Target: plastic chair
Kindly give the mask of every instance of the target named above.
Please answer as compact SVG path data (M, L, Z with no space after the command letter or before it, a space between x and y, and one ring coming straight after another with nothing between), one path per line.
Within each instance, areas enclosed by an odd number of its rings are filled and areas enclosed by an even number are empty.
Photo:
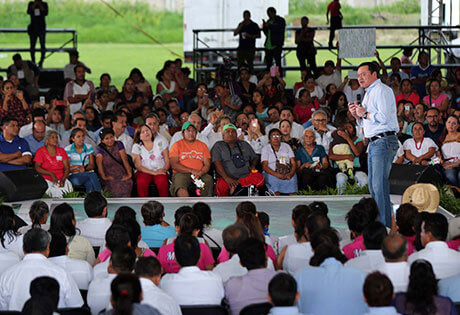
M227 309L224 307L220 305L192 305L188 306L181 306L181 310L183 315L228 315Z
M266 302L264 303L252 304L245 307L240 311L240 315L264 315L268 314L272 306L270 303Z

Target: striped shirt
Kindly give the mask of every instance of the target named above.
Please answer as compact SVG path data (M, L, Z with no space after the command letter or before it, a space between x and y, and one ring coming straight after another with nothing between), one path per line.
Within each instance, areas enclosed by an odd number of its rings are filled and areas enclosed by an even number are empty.
M78 153L75 148L75 144L73 143L64 148L66 149L65 150L70 159L70 166L79 166L83 165L85 166L89 164L90 160L90 155L95 153L94 152L93 148L91 145L83 143L83 149L81 153Z

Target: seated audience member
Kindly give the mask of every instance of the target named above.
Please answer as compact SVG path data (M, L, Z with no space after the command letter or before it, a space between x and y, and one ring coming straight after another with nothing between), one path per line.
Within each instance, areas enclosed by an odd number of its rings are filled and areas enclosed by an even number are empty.
M278 239L278 243L276 247L277 247L279 253L281 253L284 247L292 244L296 244L297 242L296 225L296 221L302 216L308 217L312 212L311 208L307 205L303 204L300 204L295 206L292 210L291 215L291 224L294 230L294 233L289 235L281 236Z
M414 104L419 104L420 102L420 98L418 94L414 92L413 91L413 87L412 83L409 79L405 79L403 77L400 85L401 89L401 93L395 96L396 102L397 103L398 103L402 100L410 101Z
M312 126L308 127L307 129L314 131L316 144L323 146L327 155L329 152L329 145L332 140L332 132L336 130L336 128L332 126L328 125L328 114L324 110L320 109L312 113Z
M205 118L207 117L207 109L214 106L214 102L209 96L207 87L205 83L198 83L196 86L195 97L189 100L190 101L186 104L185 110L190 113L196 113Z
M137 68L133 68L130 73L129 78L131 78L133 81L137 90L138 91L143 94L144 98L144 102L148 102L152 97L153 95L152 88L150 84L144 77L144 76L141 71Z
M64 68L64 77L66 82L70 81L75 80L75 72L74 70L77 65L82 66L84 67L84 71L90 74L91 74L91 69L87 67L84 63L79 60L79 54L77 50L73 50L69 51L69 62Z
M49 215L49 208L46 202L38 200L33 202L30 208L29 212L29 216L31 225L27 225L18 229L19 234L24 234L32 228L41 228L45 230L49 230L49 224L46 223L48 219Z
M6 205L0 205L0 223L1 221L0 230L0 242L1 244L0 249L0 253L13 252L21 258L24 256L23 248L23 235L17 232L15 226L15 214L13 210L10 206Z
M270 311L269 315L279 315L283 314L288 315L301 315L296 305L300 296L300 294L297 289L297 283L295 279L291 275L284 273L277 273L270 281L268 287L268 300L273 306Z
M441 135L443 134L444 130L445 129L443 124L441 124L442 118L441 113L438 108L434 107L430 107L432 108L427 109L425 118L427 123L424 126L425 133L424 136L430 138L437 144L439 144Z
M230 94L230 91L228 87L221 84L216 84L215 89L216 98L214 101L214 105L219 109L223 110L225 114L229 116L233 120L235 120L237 113L241 110L242 102L239 96L235 94Z
M98 172L100 176L103 189L107 191L111 194L111 197L130 197L132 188L132 172L123 143L115 140L114 131L108 128L104 128L100 133L100 138L101 142L96 151L96 160Z
M141 286L140 279L135 275L128 273L121 273L116 276L110 285L110 289L111 295L109 299L110 303L107 307L105 312L100 314L107 315L124 314L141 315L146 314L159 315L163 314L157 309L147 304L140 303L144 301L144 293ZM113 307L113 309L107 310L109 307Z
M131 78L127 78L124 82L121 93L119 93L116 101L119 103L126 104L131 112L135 113L139 113L141 107L144 100L144 95L136 89L135 83Z
M86 125L87 127L87 122L85 118L78 117L83 113L78 112L74 114L74 117L72 121L72 127L71 129L66 131L62 136L62 140L59 142L59 146L64 148L71 144L70 136L73 131L73 130L78 128L82 130L84 135L84 143L93 147L96 147L96 143L94 135L92 132L87 130Z
M115 112L111 120L111 128L113 129L114 133L115 140L123 143L126 153L126 154L130 155L132 151L133 143L133 139L125 132L127 129L127 115L122 110L118 110L120 111ZM99 141L102 141L101 137Z
M274 123L270 129L265 128L266 133L267 133L272 129L279 129L281 121L286 119L290 121L291 123L291 137L299 139L302 139L304 130L303 126L294 121L295 118L293 109L290 107L284 107L280 110L279 121L275 123Z
M295 154L300 189L307 190L311 187L311 189L316 190L324 189L324 187L333 187L334 178L333 177L332 170L329 166L328 157L323 146L316 144L314 130L306 129L304 133L303 140L305 144L296 151Z
M85 144L85 130L78 128L72 130L70 137L70 145L65 148L65 150L70 160L70 172L69 179L74 186L84 185L87 194L93 191L101 191L101 186L96 172L94 172L96 164L95 163L94 150L93 146Z
M459 118L453 115L452 115L447 118L446 123L446 134L443 141L441 146L442 156L444 163L442 164L444 173L449 183L459 188L460 188L460 137L459 122Z
M299 311L303 313L326 314L363 314L366 310L366 306L362 296L362 288L365 277L364 273L354 268L342 266L347 259L341 252L338 246L339 241L336 230L330 228L316 231L312 237L311 242L313 250L315 254L310 261L310 266L303 269L297 273L296 278L300 294L300 298L298 304Z
M61 140L65 134L67 130L71 128L70 104L67 100L63 101L66 104L63 106L56 106L56 100L51 100L51 107L49 110L46 120L43 118L47 125L46 130L53 129L57 131ZM23 132L28 133L27 129ZM23 130L25 126L20 130Z
M32 155L27 141L19 137L18 136L19 127L18 126L18 119L8 117L1 120L2 133L0 136L0 171L6 171L26 168L31 161Z
M201 179L205 187L197 187L198 194L207 197L212 196L213 188L213 183L212 178L208 173L211 163L211 155L207 146L196 138L197 132L197 127L190 122L186 122L182 127L182 131L184 139L177 141L172 147L170 153L170 160L173 171L172 180L172 184L170 190L172 196L183 197L189 197L188 188L192 186L197 179Z
M245 141L238 140L237 135L237 129L235 125L231 124L227 124L222 128L223 137L223 141L219 141L213 146L211 154L212 160L219 175L215 189L217 196L225 196L232 195L238 187L250 187L248 186L261 187L264 183L263 175L256 171L256 167L258 160L257 155L249 144Z
M12 82L8 80L3 82L2 89L2 93L0 113L0 118L4 118L11 117L15 118L17 123L19 127L21 127L29 122L30 114L30 110L29 106L25 100L24 96L22 91L17 91Z
M39 313L42 314L52 314L55 312L57 312L59 299L59 293L60 289L59 284L57 280L51 277L45 276L34 278L30 284L29 292L30 294L30 298L24 305L22 310L22 314L26 315Z
M393 295L393 286L389 278L385 275L381 273L377 272L373 272L366 277L363 288L363 293L365 301L368 304L369 308L368 312L364 315L382 314L393 315L397 315L396 309L392 305Z
M407 261L411 264L420 259L426 259L432 266L437 279L442 279L456 275L460 273L460 254L459 252L449 248L446 242L448 231L448 221L441 213L430 213L423 219L421 227L421 243L424 249L412 254Z
M142 240L151 248L158 248L162 245L164 240L176 236L176 229L172 226L171 226L163 219L165 215L164 210L164 206L160 202L154 201L148 201L142 205L141 210L141 214L143 218L144 227L141 228L142 236Z
M90 283L92 279L92 268L90 264L86 261L78 259L74 259L67 256L68 251L67 242L64 234L60 233L51 233L51 238L49 254L49 260L62 268L68 272L73 279L77 285L79 290L87 290Z
M298 96L297 100L297 104L294 108L295 119L299 124L303 124L310 120L314 112L320 108L319 103L317 99L312 100L309 90L305 89L301 89Z
M268 189L275 195L280 195L281 193L288 194L297 192L297 188L296 163L294 158L294 154L288 144L281 142L281 133L279 129L272 129L269 133L269 140L270 144L265 146L262 151L261 158L262 166L263 172L264 170L265 183Z
M407 122L403 117L399 116L397 118L398 122L399 130L396 134L397 138L400 143L404 143L406 140L412 138L407 134L405 132L405 127L407 124Z
M255 88L263 90L264 96L263 100L264 104L268 107L275 105L278 102L282 102L283 100L284 89L286 85L285 81L282 78L278 71L273 78L269 72L264 72L266 73L262 73L261 78L257 84Z
M141 284L143 297L142 304L146 304L156 308L161 314L182 315L181 310L179 305L174 299L159 288L160 280L161 282L162 269L161 265L157 259L153 257L141 257L136 261L134 271L139 278Z
M279 122L280 118L280 111L276 106L272 106L268 108L267 113L270 120L268 124L266 123L265 129L265 133L268 133L273 127L274 129L274 125Z
M44 142L45 135L45 131L46 127L44 122L40 120L41 121L38 121L33 124L32 133L24 138L27 142L32 153L32 155L35 154L38 149L45 145L45 140Z
M237 250L241 265L249 270L245 275L232 277L225 283L225 297L230 307L232 314L239 314L244 307L252 304L268 302L267 298L268 288L268 284L275 274L275 272L267 268L267 257L265 252L264 243L257 239L253 238L249 238L241 243Z
M132 155L136 171L135 175L137 186L138 197L149 197L149 185L151 182L155 182L159 197L168 197L168 192L169 188L168 181L168 177L167 173L170 167L169 158L169 154L167 144L167 140L162 136L157 133L153 133L151 128L144 124L138 126L135 134Z
M83 300L75 282L67 271L48 260L49 248L51 237L48 232L37 228L33 228L24 235L24 240L23 247L25 255L23 260L3 273L0 278L0 310L20 311L29 297L29 292L25 288L29 287L30 282L34 279L41 276L49 276L55 279L59 282L59 307L81 307L83 304Z
M409 282L410 266L407 262L408 255L407 248L407 239L400 234L394 233L385 238L382 244L382 251L385 261L382 263L376 265L375 270L376 270L387 275L391 281L395 292L406 292L408 283Z
M40 107L41 108L34 108L31 113L32 117L32 121L31 122L27 124L22 126L19 131L19 136L20 138L24 138L31 134L32 134L33 124L38 121L42 121L43 123L48 124L47 119L45 119L45 117L49 117L52 113L52 106L50 109L48 115L45 109ZM50 127L46 126L46 131L53 129L57 129L52 126Z
M299 140L300 139L294 138L291 136L292 126L291 122L288 120L282 120L280 123L280 129L282 136L282 140L283 142L288 144L291 148L294 153L302 146Z
M418 103L419 104L415 104L414 111L414 121L408 123L407 128L406 126L405 133L408 135L413 136L412 133L412 127L414 123L419 122L424 124L425 125L427 123L425 119L426 106L422 104Z
M196 114L191 113L188 117L188 121L193 125L196 127L197 131L196 139L202 142L210 149L212 148L209 145L207 137L205 133L201 132L202 121L201 117L197 114ZM180 140L184 139L183 132L179 131L177 131L173 136L169 144L170 151L173 145L173 144Z
M224 295L224 289L222 279L216 274L210 271L202 271L196 266L200 259L200 244L196 237L189 235L179 235L174 242L174 250L175 258L180 267L179 273L167 274L161 279L160 286L168 295L172 296L179 305L220 305ZM184 217L191 215L192 214L188 214Z
M415 219L417 215L418 211L416 207L409 203L402 203L396 212L396 217L395 217L397 228L397 232L403 236L407 241L407 256L411 255L415 249L414 243L416 235L414 229Z
M112 253L108 267L108 274L99 276L94 278L89 285L87 299L87 301L93 315L99 314L102 310L106 309L110 302L110 289L112 281L116 278L118 274L133 272L136 256L133 249L129 247L122 247L117 249Z
M455 314L455 306L450 298L438 295L438 286L436 277L431 264L427 261L422 259L418 259L411 265L409 283L407 292L397 293L393 300L393 304L398 312L404 314L424 314L428 313L435 314Z
M365 249L361 252L359 256L347 261L345 264L345 266L353 267L359 269L365 273L368 274L373 271L377 270L376 267L378 265L384 263L384 257L381 250L384 239L387 235L387 231L385 226L380 222L376 221L371 223L364 229L363 234L363 241Z
M213 272L217 273L222 279L224 283L232 277L245 275L247 272L247 268L242 266L237 252L242 243L249 238L249 231L245 225L240 223L236 223L227 227L222 231L223 243L228 252L229 256L229 260L218 264L213 270Z
M448 297L455 303L459 303L460 301L460 292L459 288L460 280L460 274L455 276L439 280L438 282L439 290L439 295L443 296Z
M359 83L357 79L348 78L348 76L344 79L343 85L344 83L343 91L347 98L347 99L350 103L354 103L356 101L362 101L363 99L364 92L363 88L359 85Z
M165 118L165 113L163 108L160 109L162 110L157 110L156 114L155 112L154 112L147 115L145 119L145 124L150 127L150 128L155 135L155 136L158 134L164 137L168 142L168 144L171 139L171 135L169 133L167 126L166 127L163 120L163 126L159 116L163 115Z
M423 103L428 107L434 107L438 108L441 113L441 117L446 117L447 112L449 104L449 99L448 94L442 93L441 86L441 82L436 79L434 79L429 82L428 88L427 88L429 93L423 99Z
M78 234L80 231L76 229L75 224L76 224L76 220L73 209L68 203L62 203L55 208L52 212L50 222L50 232L57 233L62 233L66 236L67 244L69 248L68 256L71 258L85 260L92 265L95 260L95 256L94 251L88 239Z
M369 214L366 210L364 205L358 203L358 204L353 205L352 209L347 213L345 218L347 222L348 228L350 232L350 236L353 241L349 244L343 247L342 249L346 257L350 259L360 256L360 254L364 249L363 237L362 233L369 224L373 222L373 221Z
M338 87L340 86L342 82L341 67L341 60L337 55L337 62L335 66L333 60L327 60L324 65L323 74L319 76L316 80L316 81L321 88L325 91L327 86L330 84L334 84L337 88Z
M96 93L94 83L85 79L85 65L77 64L74 69L75 79L68 82L65 87L64 94L64 100L67 100L70 104L70 114L72 115L76 112L81 109L83 102L92 95Z
M92 191L84 198L84 209L88 218L77 223L77 226L80 231L80 235L88 239L92 246L102 248L105 244L105 235L112 223L107 217L108 214L107 201L100 191Z
M347 103L348 105L348 99L347 101L346 96L342 91L338 91L332 95L331 99L328 104L328 107L331 111L331 119L335 118L337 113L341 111L342 110L346 109Z
M256 154L260 156L263 147L269 143L268 138L265 131L264 125L262 121L254 118L251 122L247 130L248 134L244 138L245 141L249 143ZM278 109L275 110L278 111Z
M268 114L268 108L264 103L264 94L262 90L255 90L252 94L252 103L249 103L244 106L243 111L244 112L246 112L246 108L250 108L252 113L253 112L256 116L256 118L261 120L263 123L271 121L270 120Z
M201 133L207 136L208 147L212 149L212 148L216 142L223 140L222 134L222 130L225 125L231 123L231 120L229 116L223 114L217 111L215 111L210 114L210 117L208 121L208 125L206 127Z
M175 223L178 237L180 235L188 235L198 237L201 227L199 219L195 214L193 214L190 207L181 207L176 210L175 217ZM177 273L180 268L175 258L174 245L176 238L165 240L163 245L158 252L158 258L163 268L166 273ZM214 266L214 259L211 251L207 244L201 238L199 244L201 252L200 258L196 265L202 270L211 270Z
M34 158L35 170L42 175L48 185L48 188L46 192L49 196L56 198L62 198L64 193L72 192L73 188L71 183L67 178L70 172L70 160L65 150L58 146L58 136L56 131L52 130L47 132L45 138L45 146L41 147L36 153Z
M192 210L198 217L200 220L200 225L203 227L201 231L199 236L203 238L209 245L210 247L215 248L221 248L223 245L222 235L222 231L217 229L212 226L212 221L211 210L210 206L206 203L202 202L198 202L193 205Z
M406 140L403 144L403 148L405 152L405 157L406 163L425 165L429 164L430 160L435 156L440 156L439 149L435 142L429 137L424 137L425 131L422 123L415 122L412 128L413 138Z
M301 92L302 90L306 90L308 91L313 102L315 102L315 101L320 104L324 104L325 102L325 95L322 88L316 84L315 80L313 76L307 74L304 79L303 82L303 87L297 90L297 92L294 96L298 99L301 98Z
M407 79L409 79L409 77L407 73L399 70L401 70L401 61L397 57L393 57L390 61L391 70L388 74L389 77L394 74L398 74L402 80Z

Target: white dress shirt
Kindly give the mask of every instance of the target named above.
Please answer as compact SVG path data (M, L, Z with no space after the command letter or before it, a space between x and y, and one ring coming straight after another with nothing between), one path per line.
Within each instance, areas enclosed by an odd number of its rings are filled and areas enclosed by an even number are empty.
M376 267L381 264L386 263L381 250L363 250L359 256L347 261L344 266L354 267L361 270L365 273L369 273L373 271L377 270Z
M59 301L58 308L80 307L84 304L77 285L70 275L64 269L48 260L44 255L37 253L26 254L23 260L3 273L0 278L0 310L12 310L21 311L25 302L30 298L29 289L31 281L40 276L48 276L57 280L60 288L59 293Z
M110 304L111 290L110 286L112 281L118 274L108 274L104 277L95 278L90 284L88 290L87 301L93 315L96 315L103 310Z
M217 265L213 270L213 272L217 273L225 283L229 278L233 277L245 275L248 271L246 267L244 267L240 264L240 260L238 254L234 254L230 259Z
M103 251L105 244L105 236L106 232L112 223L109 218L89 218L84 220L77 223L77 228L81 231L80 235L87 238L90 242L93 247L100 247Z
M3 251L11 251L17 254L20 258L24 258L23 243L23 235L16 235L11 241L8 236L5 236L5 240L4 247L0 244L0 250Z
M303 243L298 243L290 245L287 248L283 262L283 269L292 275L294 275L301 269L306 267L310 265L309 263L311 258L314 254L310 242L305 242Z
M111 258L107 258L107 260L103 262L99 263L93 267L93 279L104 277L108 274L108 267L110 259Z
M183 135L181 131L177 131L173 136L169 144L169 150L171 150L173 144L178 141L183 139ZM210 149L209 143L207 135L203 135L201 132L197 132L197 134L196 139L197 139L204 143Z
M326 125L328 131L326 133L322 134L315 130L313 125L307 129L314 131L316 144L321 145L323 146L327 155L329 152L329 146L332 140L332 134L336 129L335 127L328 125Z
M279 237L277 244L278 254L281 252L284 247L292 244L296 244L297 242L295 235L291 234L292 235L288 235Z
M190 267L182 267L177 274L167 274L161 279L160 288L162 289L168 294L174 298L179 305L220 305L224 295L224 289L222 280L219 275L211 271L203 271L194 265Z
M119 141L123 143L126 153L126 154L130 155L132 151L133 142L133 138L132 138L127 134L126 133L122 133L119 137L114 140Z
M51 257L49 259L50 261L61 267L69 273L76 283L80 290L88 290L88 286L92 279L92 267L87 261L76 259L71 258L65 255L61 255L63 256Z
M410 271L410 265L406 262L385 262L378 265L376 269L377 270L387 275L391 281L393 285L395 293L400 292L406 292L408 287Z
M450 249L445 242L441 241L433 241L426 244L425 248L421 250L410 255L408 259L408 263L411 264L418 259L424 259L428 261L432 264L433 269L437 279L442 279L460 274L460 252Z
M0 275L2 275L4 271L20 262L20 258L15 252L4 250L0 250Z
M172 297L167 294L162 290L155 285L151 280L141 277L140 279L143 295L142 304L147 304L159 310L161 314L174 315L181 315L182 313L179 305Z

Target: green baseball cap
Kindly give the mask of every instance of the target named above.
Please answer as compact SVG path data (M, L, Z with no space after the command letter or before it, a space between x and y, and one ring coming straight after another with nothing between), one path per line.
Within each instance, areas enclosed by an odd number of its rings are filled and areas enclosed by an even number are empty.
M223 133L225 130L230 128L231 129L237 130L237 128L234 124L230 123L229 123L225 125L224 126L222 130Z
M189 121L185 122L182 126L181 131L182 129L182 132L188 128L190 126L191 126L197 130L196 126Z

